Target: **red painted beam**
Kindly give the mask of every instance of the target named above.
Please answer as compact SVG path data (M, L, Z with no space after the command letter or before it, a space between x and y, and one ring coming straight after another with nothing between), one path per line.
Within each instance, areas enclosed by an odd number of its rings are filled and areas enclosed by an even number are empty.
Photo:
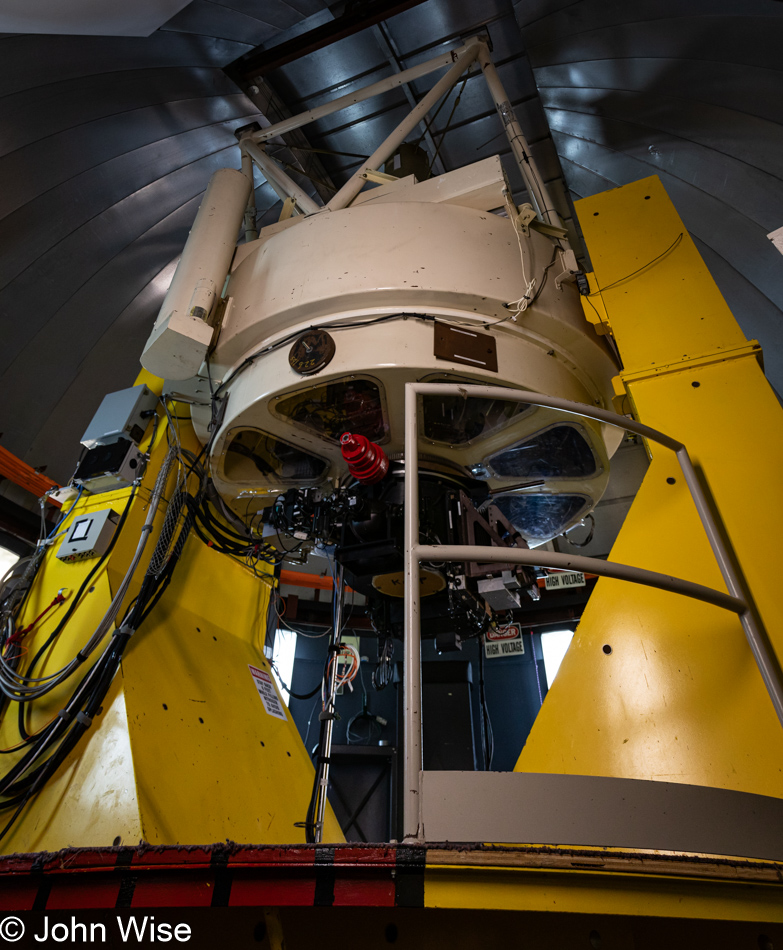
M31 466L20 459L4 448L0 446L0 476L4 477L38 497L42 496L45 492L53 488L61 487L57 483L38 472Z

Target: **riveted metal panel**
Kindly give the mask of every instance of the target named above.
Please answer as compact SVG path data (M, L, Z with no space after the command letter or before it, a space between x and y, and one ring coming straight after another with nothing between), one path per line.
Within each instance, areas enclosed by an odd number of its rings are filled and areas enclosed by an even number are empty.
M149 187L201 159L217 147L232 147L233 129L249 121L256 113L245 113L230 122L193 130L150 144L90 169L62 184L0 221L0 244L8 242L9 251L0 261L0 287L4 287L39 259L46 251L69 239L74 232L119 202ZM241 95L235 105L236 110L246 109L250 103Z
M677 100L660 94L635 91L582 89L543 89L542 98L548 114L554 110L591 114L601 117L625 119L638 126L637 135L641 141L656 130L697 143L716 152L711 161L720 161L725 154L755 169L763 169L779 178L783 177L783 131L778 123L750 115L744 115L717 105ZM745 174L736 176L735 187L740 187ZM551 118L553 129L560 126Z
M236 94L237 90L220 69L186 69L154 68L150 69L124 70L103 75L91 75L39 86L0 98L0 154L5 154L70 128L101 118L125 113L142 107L188 99Z
M33 87L67 80L76 77L109 73L117 71L161 67L222 66L244 50L246 45L220 39L195 37L159 31L146 38L69 37L22 35L4 42L0 68L0 86L6 95ZM41 70L41 63L46 63L46 70Z
M207 0L192 0L187 6L173 17L161 28L162 32L180 32L211 37L215 36L240 43L250 48L268 41L278 32L279 28L266 21L264 17L253 16L234 10L230 6L212 3ZM264 14L266 3L260 7L258 12Z
M732 0L691 0L685 5L679 0L637 0L632 7L619 3L608 3L603 0L584 0L577 4L547 0L535 0L529 2L515 3L518 20L525 32L526 41L530 47L550 41L553 36L569 33L586 32L613 26L624 21L647 22L674 18L703 16L722 17L754 16L762 18L780 16L775 8L765 0L749 0L740 6ZM671 36L671 43L685 47L691 40L684 28Z
M102 164L123 156L129 164L139 160L145 147L187 132L221 124L230 131L243 117L252 115L252 106L243 95L231 94L162 103L86 123L20 149L0 159L0 173L6 180L16 182L13 189L0 190L0 215L10 214L41 195L48 195L59 185L88 171L102 177L106 172ZM63 161L52 164L52 152L62 153Z
M646 19L617 23L585 33L569 33L528 48L532 66L612 58L618 49L633 50L635 54L646 57L671 55L673 45L690 59L706 59L777 68L780 61L779 51L783 36L783 19L779 14L764 17L740 15L725 18L681 15L676 20L676 32L673 38L673 25L669 19ZM628 8L636 16L635 8Z
M623 153L648 166L651 173L668 174L685 182L727 204L726 213L744 215L767 232L773 230L783 218L783 191L778 180L766 172L725 154L649 126L637 124L633 119L635 107L629 97L622 97L623 117L590 114L550 108L548 112L553 133L559 133L596 143ZM783 147L783 130L776 128Z
M764 229L741 214L734 213L720 200L661 170L659 174L669 194L680 212L686 227L738 268L777 306L783 306L783 281L776 269L779 261L778 252L765 236ZM608 173L614 181L624 184L646 177L653 169L632 156L595 143L554 132L553 136L564 157L586 167L600 170L602 175Z
M89 350L81 355L78 373L70 383L64 380L61 394L38 429L30 430L31 443L28 456L57 460L51 471L58 469L63 480L71 475L79 454L78 433L81 421L97 409L103 394L134 381L138 370L137 354L141 352L172 277L177 261L173 260L156 274L150 269L155 266L157 254L168 248L173 255L178 255L199 200L195 199L178 212L145 235L144 239L149 246L146 252L134 248L132 261L128 263L123 280L125 295L134 295L133 277L137 279L140 288L119 313L109 313L110 323L91 341ZM149 260L149 267L144 266L145 255ZM115 267L114 277L120 273Z
M765 344L765 362L768 377L779 392L783 391L783 377L775 354L783 352L783 322L780 318L780 310L739 270L696 235L691 235L712 276L746 336L750 339L764 338Z
M660 109L671 122L685 121L679 112L708 103L738 113L731 121L739 121L748 116L756 116L778 122L783 118L783 103L779 97L780 81L779 70L724 62L700 61L696 63L687 59L634 57L537 67L536 80L543 96L551 89L635 91L671 100L670 108ZM722 122L705 121L688 124L690 136L719 137L723 131ZM725 145L735 144L730 136Z

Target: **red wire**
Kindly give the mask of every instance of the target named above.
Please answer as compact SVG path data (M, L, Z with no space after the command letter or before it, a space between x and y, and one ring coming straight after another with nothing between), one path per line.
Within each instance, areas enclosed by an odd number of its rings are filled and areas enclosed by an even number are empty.
M29 625L14 632L8 639L7 643L12 643L20 641L23 637L30 633L45 615L55 606L65 601L65 597L59 592L49 606L42 611Z

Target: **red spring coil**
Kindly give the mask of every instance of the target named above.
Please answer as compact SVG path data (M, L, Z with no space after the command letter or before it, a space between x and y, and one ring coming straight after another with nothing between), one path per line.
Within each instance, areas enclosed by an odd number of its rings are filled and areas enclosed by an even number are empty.
M350 473L360 481L369 484L377 483L384 478L389 468L389 460L381 447L359 434L344 433L341 438L341 446L342 454L348 465Z

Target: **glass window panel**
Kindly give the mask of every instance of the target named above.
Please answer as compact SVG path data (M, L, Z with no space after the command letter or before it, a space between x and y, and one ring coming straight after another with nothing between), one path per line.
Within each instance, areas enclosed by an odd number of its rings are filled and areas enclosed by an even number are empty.
M490 458L489 464L498 476L520 478L581 478L593 476L597 471L596 462L590 445L576 427L568 425L559 425L538 433L515 446Z
M546 632L541 634L541 643L548 689L551 688L558 671L574 636L573 631L569 630L556 630Z
M361 379L332 382L301 391L272 403L272 409L277 414L329 441L338 442L345 431L363 435L375 442L383 441L388 433L388 424L385 417L380 386L371 380Z
M293 480L311 480L320 477L326 469L326 462L280 440L271 435L252 429L242 429L235 434L227 447L224 465L224 473L227 478L237 481L257 481L260 477Z
M0 579L2 579L10 570L19 559L18 555L7 549L0 546Z
M423 425L425 438L433 442L450 445L465 444L481 437L504 425L513 418L517 417L532 408L524 404L488 398L474 397L464 397L456 394L447 396L429 395L423 397Z
M562 533L564 529L587 505L588 500L583 495L534 493L502 496L494 499L494 503L516 528L527 537L536 540L548 540Z

